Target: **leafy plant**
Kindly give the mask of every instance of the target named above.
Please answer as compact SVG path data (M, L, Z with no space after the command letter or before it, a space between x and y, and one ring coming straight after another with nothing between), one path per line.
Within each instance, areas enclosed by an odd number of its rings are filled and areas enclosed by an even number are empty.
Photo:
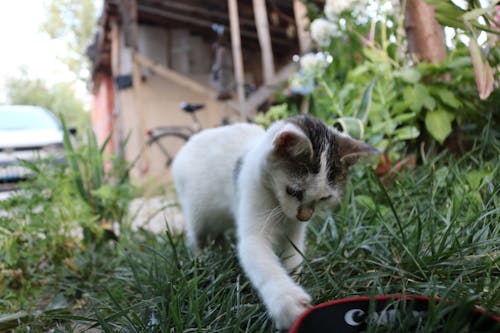
M500 148L497 143L489 149L493 157L487 160L477 148L456 161L442 154L428 159L426 165L397 175L397 180L384 185L370 169L357 170L340 206L311 222L307 239L308 245L302 270L296 277L312 295L315 304L356 295L419 294L446 299L441 305L431 308L428 316L417 322L397 322L389 329L381 323L372 323L368 332L413 331L426 332L456 332L457 326L469 328L470 323L459 312L476 304L494 313L499 311L500 289L496 282L500 228L498 224L498 181ZM224 246L213 244L204 249L196 259L189 253L182 236L176 237L168 231L161 236L143 231L123 234L116 260L122 262L106 285L106 291L93 299L85 314L78 316L78 322L92 327L113 330L160 332L165 331L201 331L270 332L274 329L260 301L241 270L236 254L234 234L228 232Z
M310 112L355 137L366 140L387 153L393 159L399 159L415 141L457 146L464 150L466 136L473 133L477 135L482 127L496 122L497 118L490 119L489 115L498 103L500 95L496 91L487 99L493 83L489 65L484 59L483 53L471 38L470 48L464 44L460 34L456 33L446 61L438 64L416 63L404 54L403 15L392 6L386 6L387 1L363 1L369 10L362 12L353 0L351 6L335 12L325 6L324 12L310 3L311 34L321 48L321 54L328 54L333 60L328 66L312 75L312 79L300 80L295 77L304 78L304 67L301 60L301 70L290 82L292 91L305 95L310 101ZM492 21L490 12L492 7L484 8L474 7L470 11L454 8L460 11L459 26L490 31L488 27ZM457 6L439 0L438 19L442 18L441 13L451 14L445 8ZM479 95L474 86L478 76L484 77ZM488 24L474 24L479 17L486 17ZM457 133L449 144L447 140L453 132ZM492 68L500 62L491 58ZM366 11L372 13L367 17Z
M45 274L52 276L52 283L57 283L57 277L60 271L66 269L77 252L81 251L81 237L79 233L82 222L92 218L86 206L74 196L73 188L63 165L53 163L49 161L39 161L35 163L24 164L34 171L37 176L31 180L19 185L20 190L10 195L7 199L0 201L0 277L0 313L16 313L22 310L27 311L33 304L33 295L40 295L48 291ZM38 302L44 303L41 298Z
M118 240L103 246L92 245L82 248L77 238L74 246L58 248L51 252L46 239L38 235L45 231L48 238L73 239L58 229L74 220L77 225L92 217L87 205L75 192L73 178L69 173L49 170L25 188L34 192L31 196L16 196L1 204L9 215L1 218L0 225L9 230L9 235L1 240L24 236L12 254L23 260L8 263L1 257L0 292L0 312L10 316L0 316L0 326L33 332L60 331L75 331L77 327L89 330L162 332L167 331L214 331L271 332L273 328L262 304L239 266L233 233L226 234L226 244L208 246L196 259L189 253L182 236L176 236L168 231L159 235L143 230L132 231L125 225ZM395 174L393 179L380 179L368 168L355 169L342 202L332 212L325 212L309 224L304 266L297 278L313 296L314 304L357 295L419 294L446 299L445 303L432 308L428 316L418 323L402 321L389 330L408 332L417 324L419 332L457 332L457 326L470 332L466 318L460 316L460 309L478 305L492 313L499 313L500 286L497 282L500 234L499 213L500 145L494 137L484 146L490 128L485 126L481 142L457 160L444 154L425 154L421 166ZM385 332L389 329L374 322L367 330L371 332ZM50 304L60 305L57 312L50 312ZM59 259L53 259L48 253L62 253ZM67 303L59 302L61 293ZM15 323L8 318L23 319ZM5 247L0 247L0 257L4 252ZM26 219L33 223L18 223Z
M268 111L264 113L259 113L255 119L255 123L260 125L266 128L270 126L274 122L279 120L284 119L294 114L290 112L287 103L282 104L274 105Z
M106 143L99 149L92 133L88 134L87 144L74 148L64 121L64 127L66 148L66 163L55 163L50 159L24 162L24 166L30 169L35 176L18 185L19 190L11 194L7 199L0 201L0 313L11 314L0 318L0 327L6 327L17 321L17 325L24 321L31 321L46 317L54 308L52 297L58 293L62 293L61 299L79 294L78 287L61 287L62 281L69 276L75 281L94 281L96 276L96 266L107 266L94 258L98 251L105 258L110 258L109 253L105 253L111 245L108 241L112 235L111 223L124 221L130 199L135 192L135 188L128 183L128 170L129 164L124 162L123 155L119 154L107 165L103 156ZM35 306L39 312L34 313L29 310ZM81 255L87 250L91 255L87 257Z
M68 129L63 118L62 121L64 136L64 143L68 164L70 177L81 200L86 203L94 220L84 226L85 242L91 243L101 239L106 230L109 237L116 237L113 228L113 223L122 221L127 211L128 204L133 194L133 188L129 182L129 173L130 167L125 160L123 146L117 154L108 165L103 155L111 137L111 134L99 148L94 133L90 130L86 134L87 143L78 149L74 148Z

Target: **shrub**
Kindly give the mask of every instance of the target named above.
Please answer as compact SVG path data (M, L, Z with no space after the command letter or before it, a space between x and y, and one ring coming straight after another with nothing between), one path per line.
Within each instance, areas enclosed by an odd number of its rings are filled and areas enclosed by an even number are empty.
M437 4L437 18L443 23L454 28L446 60L440 64L419 63L407 55L402 13L395 2L372 0L359 1L344 1L342 6L333 8L328 0L324 10L313 4L309 4L309 14L312 21L310 29L320 51L299 57L300 69L290 80L290 93L303 95L310 103L309 111L355 137L366 140L395 159L399 159L409 148L415 150L422 142L439 147L445 145L463 151L470 140L478 136L484 126L498 127L498 113L494 112L500 103L500 94L498 89L492 93L486 88L477 90L476 84L479 76L484 76L483 86L493 87L493 70L500 62L498 55L498 38L492 34L489 38L490 50L486 59L483 55L484 49L476 45L475 38L480 30L493 32L492 7L481 8L477 1L467 12L448 1L429 1ZM480 17L485 19L484 24L477 23ZM449 15L457 16L452 20Z

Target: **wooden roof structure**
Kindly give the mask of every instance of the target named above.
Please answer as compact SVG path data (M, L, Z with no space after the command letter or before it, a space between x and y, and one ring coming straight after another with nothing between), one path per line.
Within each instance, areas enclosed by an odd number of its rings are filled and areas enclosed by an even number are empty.
M261 91L258 99L245 108L243 87L238 87L238 99L244 113L254 107L269 95L269 87L282 81L289 74L275 72L275 60L298 53L304 53L312 47L308 33L305 32L308 24L305 4L300 0L151 0L104 0L103 11L93 43L89 46L87 53L93 64L93 77L100 72L111 74L111 20L117 20L125 34L125 45L137 51L138 45L138 25L142 24L162 27L168 29L186 28L192 33L213 41L217 35L212 29L213 24L224 26L230 33L236 82L243 82L244 69L242 59L242 52L249 50L260 50L262 61L262 71L267 91ZM315 0L320 3L325 1Z

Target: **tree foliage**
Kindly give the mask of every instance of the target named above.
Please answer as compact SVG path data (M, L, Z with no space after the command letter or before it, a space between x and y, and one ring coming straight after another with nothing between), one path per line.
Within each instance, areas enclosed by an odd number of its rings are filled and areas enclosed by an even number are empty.
M61 59L68 67L79 79L84 80L89 79L89 61L84 55L86 47L90 44L93 33L96 20L97 8L95 0L51 0L46 3L46 20L41 26L41 30L46 33L52 38L61 40L66 44L67 54Z
M85 50L93 35L97 12L97 0L45 0L46 18L40 27L41 31L48 34L51 38L61 40L65 45L66 52L58 60L67 65L69 70L74 73L76 79L70 82L60 82L49 85L44 79L30 77L26 68L21 68L20 76L7 78L5 84L7 102L11 104L22 104L42 106L64 117L69 125L81 128L89 127L89 116L84 103L77 93L77 84L88 81L90 64L85 55Z

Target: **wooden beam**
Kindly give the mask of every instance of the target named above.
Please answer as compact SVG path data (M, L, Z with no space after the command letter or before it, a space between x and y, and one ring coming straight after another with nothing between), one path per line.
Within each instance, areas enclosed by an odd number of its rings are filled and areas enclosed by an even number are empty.
M121 17L123 21L123 27L125 35L125 45L134 49L137 49L138 45L138 23L137 0L123 0L118 7Z
M119 74L120 62L120 29L117 20L113 19L110 23L111 31L110 35L111 41L111 66L112 76L115 76Z
M312 48L312 40L310 34L306 29L309 24L309 20L307 17L307 8L305 4L300 0L293 0L294 13L297 30L297 36L299 41L299 45L301 54L309 52Z
M254 14L261 52L262 62L262 66L264 81L265 85L270 84L275 72L271 38L269 29L268 18L265 0L253 0Z
M199 18L195 17L196 16L175 13L171 11L159 9L159 8L142 4L138 6L140 12L154 15L158 15L158 16L170 19L177 21L195 25L200 26L207 27L207 28L211 27L213 23L212 21Z
M211 29L214 21L201 18L196 16L184 14L177 13L167 10L160 9L149 5L139 4L138 9L141 14L147 14L161 18L174 21L193 25L194 26ZM241 29L241 35L244 37L254 39L258 39L257 33L251 29ZM288 39L280 38L274 38L273 41L276 44L289 47L293 45L293 41ZM213 34L215 39L215 31Z
M242 57L241 40L239 22L239 17L237 0L228 0L230 23L231 38L232 44L233 61L235 68L235 75L239 105L240 115L243 120L246 120L247 116L245 105L244 76L243 58Z
M145 135L146 131L145 126L145 111L143 97L143 91L140 65L134 55L133 57L133 83L134 105L135 112L134 113L134 117L136 120L136 129L135 133L137 142L136 151L140 152L143 144L145 140ZM149 168L149 152L145 149L141 155L140 155L138 163L139 171L141 175L145 174Z
M310 33L306 29L310 22L307 16L307 8L305 4L300 0L293 0L294 13L297 30L297 37L298 37L300 53L304 54L308 52L312 49L312 39ZM300 113L304 114L308 113L310 106L310 101L308 97L303 97L300 107Z
M221 11L223 6L219 6L218 8L209 8L209 6L201 7L197 5L188 4L177 0L163 0L158 4L153 0L149 0L145 2L151 5L160 5L166 9L170 12L179 11L184 12L184 14L190 15L195 14L201 17L210 18L210 21L225 25L228 24L229 20L228 14ZM240 17L240 23L245 26L255 27L255 21L244 17ZM270 26L270 30L279 33L283 30L279 27ZM242 31L243 36L245 31Z
M134 104L134 117L136 121L135 128L136 130L134 134L136 137L136 151L140 153L145 139L144 135L145 131L145 111L143 97L143 91L140 65L136 59L135 55L138 50L138 39L139 35L138 20L138 15L137 0L124 0L125 8L125 13L121 13L129 16L126 18L125 45L130 47L132 50L132 75ZM144 151L139 157L138 163L139 173L142 175L148 171L149 167L149 151Z
M120 37L121 33L117 18L112 18L110 21L111 34L110 32L111 40L111 77L116 77L120 72L120 52L122 45ZM113 110L112 114L113 130L113 136L114 152L118 152L123 141L123 125L120 117L121 115L120 101L118 89L116 87L113 90Z
M196 92L211 97L215 97L215 93L211 92L209 88L188 77L166 67L137 52L135 55L135 58L139 64L159 75L166 79L173 81L177 84Z

